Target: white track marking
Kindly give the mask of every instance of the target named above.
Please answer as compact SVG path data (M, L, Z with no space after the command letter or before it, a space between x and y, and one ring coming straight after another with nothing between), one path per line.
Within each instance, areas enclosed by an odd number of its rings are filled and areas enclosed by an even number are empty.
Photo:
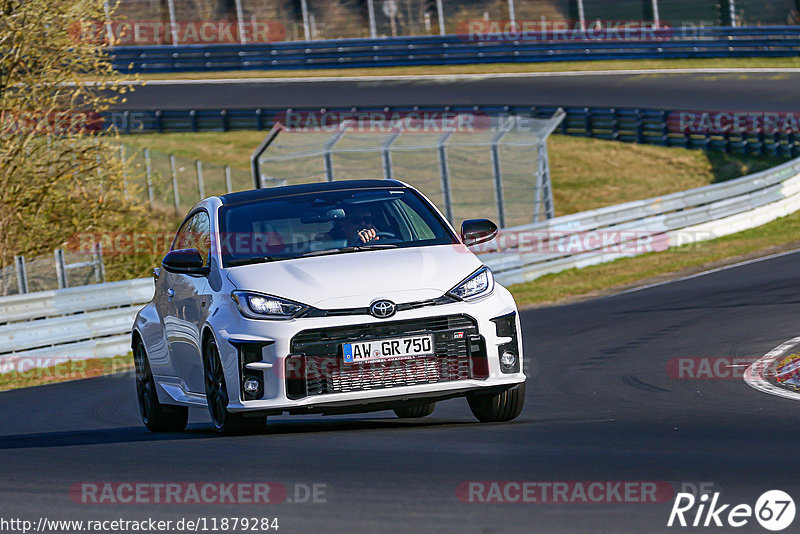
M661 286L679 282L692 279L727 270L765 261L800 252L800 248L794 250L786 251L766 256L755 258L732 264L723 266L705 271L682 277L663 281L636 287L608 296L613 296L626 294Z
M780 358L791 348L800 342L800 335L785 342L772 350L750 366L744 373L744 381L750 386L762 392L778 396L795 400L800 400L800 393L781 388L770 383L764 376L766 370L776 361Z
M438 81L451 82L490 79L600 76L612 76L670 74L778 74L800 73L800 68L684 68L680 69L646 69L624 70L574 71L524 72L469 74L445 74L354 76L321 76L274 78L228 78L206 79L175 79L129 80L118 82L122 85L202 85L227 84L235 83L244 84L318 83L325 82ZM97 82L84 82L90 85Z

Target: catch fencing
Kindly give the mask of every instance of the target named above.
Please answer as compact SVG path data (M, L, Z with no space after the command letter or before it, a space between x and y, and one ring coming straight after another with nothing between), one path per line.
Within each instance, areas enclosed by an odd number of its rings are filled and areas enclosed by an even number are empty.
M67 248L61 248L54 250L53 254L27 258L21 255L15 256L13 265L0 269L0 296L38 292L47 290L81 286L105 282L105 273L101 243L94 243L88 248L87 253L74 251Z
M178 45L217 42L252 44L267 41L312 41L333 39L444 35L464 33L469 24L479 23L521 27L532 25L539 27L589 28L599 23L606 25L625 23L634 27L649 25L656 27L751 26L800 24L797 4L792 0L471 0L434 0L423 2L416 0L234 0L227 2L212 0L167 0L163 3L144 0L107 0L106 4L112 14L106 24L97 23L85 31L86 35L113 36L123 45L138 44Z

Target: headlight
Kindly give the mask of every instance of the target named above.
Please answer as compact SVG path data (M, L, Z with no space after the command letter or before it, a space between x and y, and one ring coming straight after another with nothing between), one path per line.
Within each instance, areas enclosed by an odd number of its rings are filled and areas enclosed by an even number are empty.
M491 270L487 267L482 267L448 292L451 295L461 300L469 300L490 294L494 287L494 279Z
M290 319L308 307L301 304L280 298L262 294L243 291L233 291L232 296L242 314L247 317L257 319Z

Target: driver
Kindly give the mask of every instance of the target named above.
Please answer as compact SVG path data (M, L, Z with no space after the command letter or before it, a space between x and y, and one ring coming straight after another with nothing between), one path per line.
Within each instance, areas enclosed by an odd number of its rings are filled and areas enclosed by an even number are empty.
M344 218L336 220L333 227L327 235L333 239L346 239L349 245L360 245L379 240L378 231L373 224L372 216L369 210L362 206L355 205L346 209Z

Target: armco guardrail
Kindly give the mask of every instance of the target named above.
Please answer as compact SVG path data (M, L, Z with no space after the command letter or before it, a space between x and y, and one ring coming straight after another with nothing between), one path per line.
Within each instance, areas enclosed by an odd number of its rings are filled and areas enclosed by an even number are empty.
M772 169L726 182L672 194L555 218L540 223L503 229L499 237L480 251L483 262L490 266L501 283L511 284L529 281L545 274L597 264L645 252L647 248L635 247L626 252L624 247L659 240L663 248L710 239L760 225L800 209L800 157ZM57 360L112 356L126 353L129 349L131 327L138 308L151 299L154 291L152 278L140 279L0 298L0 371L7 361L26 359L30 366L46 366ZM582 244L577 251L570 250L573 236ZM585 247L593 233L600 238L591 240L596 246ZM525 243L534 245L536 250L527 250ZM510 236L514 246L505 248Z
M758 127L739 132L734 131L695 133L681 127L681 112L655 109L581 107L565 107L566 117L556 132L567 135L615 140L627 142L750 154L795 157L800 156L800 137L790 129L771 132L763 127L763 116ZM147 110L106 113L105 123L123 133L189 131L269 130L278 118L286 115L287 109L258 108L254 109L158 110ZM295 109L296 113L315 112L323 113L352 112L392 112L405 113L417 111L433 112L478 113L486 115L514 114L543 118L550 118L558 108L551 106L498 106L399 107L357 108Z
M511 34L484 34L361 39L338 39L317 41L205 45L116 47L110 51L115 69L124 72L163 72L274 69L293 69L491 63L629 59L748 57L777 57L794 56L800 54L800 26L692 28L667 28L651 31L634 30L622 33L605 30L575 30L559 32L518 32Z
M24 362L26 368L52 366L62 361L114 356L127 353L130 349L130 333L134 318L140 307L152 298L154 289L152 278L126 281L0 297L0 371L14 367L13 362Z
M502 283L511 284L529 281L545 274L601 263L654 250L711 239L760 225L800 209L800 157L777 167L752 175L687 191L555 218L540 223L504 229L500 236L482 257Z

